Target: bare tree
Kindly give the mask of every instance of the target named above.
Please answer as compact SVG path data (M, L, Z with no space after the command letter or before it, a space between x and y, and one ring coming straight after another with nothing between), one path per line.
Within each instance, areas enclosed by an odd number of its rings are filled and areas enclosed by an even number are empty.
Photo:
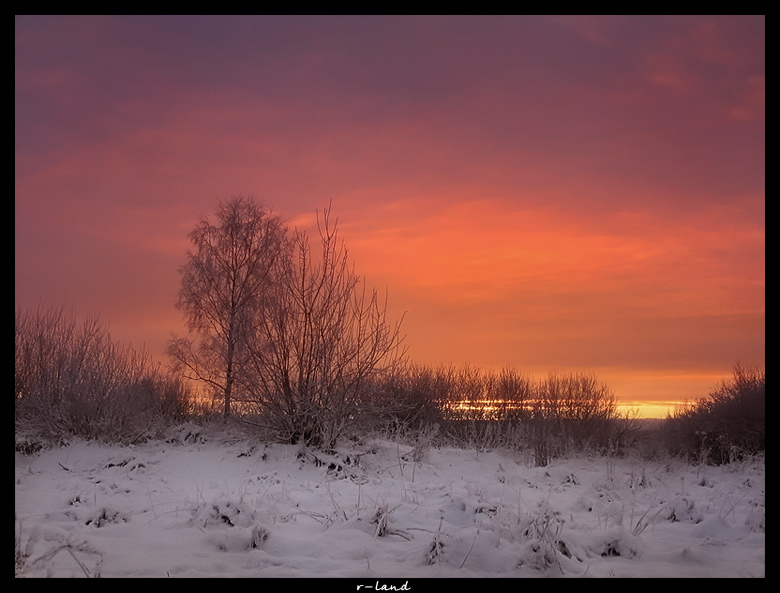
M250 369L245 385L256 405L285 440L330 448L353 418L363 398L365 384L379 373L393 367L402 357L400 323L390 323L387 318L387 304L375 290L369 292L351 267L346 246L338 239L337 222L331 221L329 208L318 215L319 251L313 255L308 235L297 230L292 237L292 257L279 277L263 315L254 317L253 339L250 345Z
M237 376L246 363L248 336L255 316L262 316L268 293L274 282L274 272L286 256L286 231L280 219L250 197L238 196L218 205L216 224L203 217L188 237L196 250L187 253L187 263L180 268L182 279L177 306L185 316L188 330L197 340L174 336L169 345L168 352L176 369L186 377L207 386L213 394L224 401L224 416L230 416Z

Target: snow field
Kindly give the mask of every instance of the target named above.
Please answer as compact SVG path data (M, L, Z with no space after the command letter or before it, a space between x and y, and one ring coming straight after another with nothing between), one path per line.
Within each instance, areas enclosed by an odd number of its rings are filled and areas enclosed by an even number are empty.
M530 467L522 456L512 452L438 448L414 451L412 446L380 439L365 439L328 454L292 446L257 443L246 439L206 438L190 429L168 440L123 447L80 441L29 455L16 454L15 513L17 577L333 577L367 578L666 577L763 577L765 573L765 472L762 458L721 466L692 466L673 459L658 461L586 457L558 460L543 468Z

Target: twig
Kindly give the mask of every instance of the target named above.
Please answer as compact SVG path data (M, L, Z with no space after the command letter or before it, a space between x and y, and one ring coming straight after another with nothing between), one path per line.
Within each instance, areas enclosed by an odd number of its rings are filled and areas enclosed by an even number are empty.
M464 565L471 553L475 544L477 537L477 535L475 535L470 548L467 554L461 563L459 568L463 568Z
M344 520L347 521L348 519L346 512L341 509L333 497L330 487L329 483L326 483L326 487L330 498L335 510L340 513L344 516Z
M36 564L50 560L60 552L60 551L65 550L69 553L81 568L87 578L93 578L86 566L75 554L73 550L73 544L67 542L36 559L32 564ZM99 577L99 572L96 571L95 578ZM98 567L100 564L100 560L97 565Z
M151 494L148 483L148 480L145 480L146 484L147 492L153 512L155 519L157 518L156 508L152 499Z
M634 526L632 531L633 535L638 536L646 529L648 525L652 523L661 511L663 508L663 506L651 517L645 521L645 517L647 516L656 500L658 495L658 490L656 490L654 497L648 508L645 512L640 518ZM632 520L633 518L633 508L632 510Z

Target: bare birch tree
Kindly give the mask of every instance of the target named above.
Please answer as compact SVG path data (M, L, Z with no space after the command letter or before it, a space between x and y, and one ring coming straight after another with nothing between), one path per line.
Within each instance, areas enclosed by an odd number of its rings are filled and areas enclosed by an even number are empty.
M292 237L292 258L279 277L264 315L254 317L253 339L250 344L250 372L247 376L246 386L252 399L282 438L290 442L301 442L315 446L332 447L347 425L352 421L364 394L363 388L367 381L396 364L402 358L400 322L392 323L388 320L386 299L381 300L376 290L369 291L353 269L346 248L338 237L337 222L331 221L329 208L318 215L319 251L313 254L308 235L297 230Z
M280 219L250 197L238 196L218 206L215 224L203 217L188 237L195 249L187 252L187 262L180 269L182 279L177 306L184 314L189 332L195 339L174 336L169 345L168 352L176 369L189 379L199 382L224 402L224 415L229 417L239 374L246 363L248 336L252 326L252 318L263 314L267 295L274 283L274 273L286 254L286 231Z

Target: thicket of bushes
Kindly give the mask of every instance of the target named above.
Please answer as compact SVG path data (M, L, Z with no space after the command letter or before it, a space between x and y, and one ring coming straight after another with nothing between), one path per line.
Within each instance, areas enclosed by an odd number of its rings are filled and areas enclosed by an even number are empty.
M635 418L618 414L616 398L610 389L593 375L580 373L552 373L540 381L535 381L511 368L496 372L486 372L473 367L432 367L411 366L379 381L371 391L373 410L367 424L380 422L383 430L400 435L426 435L439 441L478 447L507 446L532 452L536 465L546 465L551 458L579 450L622 452L631 446L638 436L639 426Z
M79 322L76 317L56 308L40 308L33 311L17 311L15 318L15 421L17 427L56 441L71 435L94 439L129 441L151 436L159 423L184 418L192 408L191 392L181 380L163 371L146 352L140 352L113 342L107 328L94 316Z
M504 446L528 452L536 465L546 465L551 459L577 451L620 453L632 449L644 432L633 416L618 414L614 393L592 375L579 373L552 373L537 382L513 369L489 373L473 367L430 367L407 365L389 374L379 375L362 385L360 404L350 411L355 429L434 444L451 444L484 448ZM195 405L194 393L182 379L165 371L145 353L114 343L106 327L93 317L81 322L57 308L15 313L15 418L17 428L58 442L71 435L91 439L130 442L156 436L172 424L205 417L205 408ZM765 451L765 371L735 367L732 379L721 382L708 396L676 412L661 424L660 438L670 453L712 463L725 463L741 455ZM262 425L262 418L252 417L249 426Z
M753 454L765 451L765 372L763 368L746 368L737 364L730 379L722 381L709 395L678 410L665 421L662 428L664 441L671 452L692 459L719 464L726 463L747 454Z

